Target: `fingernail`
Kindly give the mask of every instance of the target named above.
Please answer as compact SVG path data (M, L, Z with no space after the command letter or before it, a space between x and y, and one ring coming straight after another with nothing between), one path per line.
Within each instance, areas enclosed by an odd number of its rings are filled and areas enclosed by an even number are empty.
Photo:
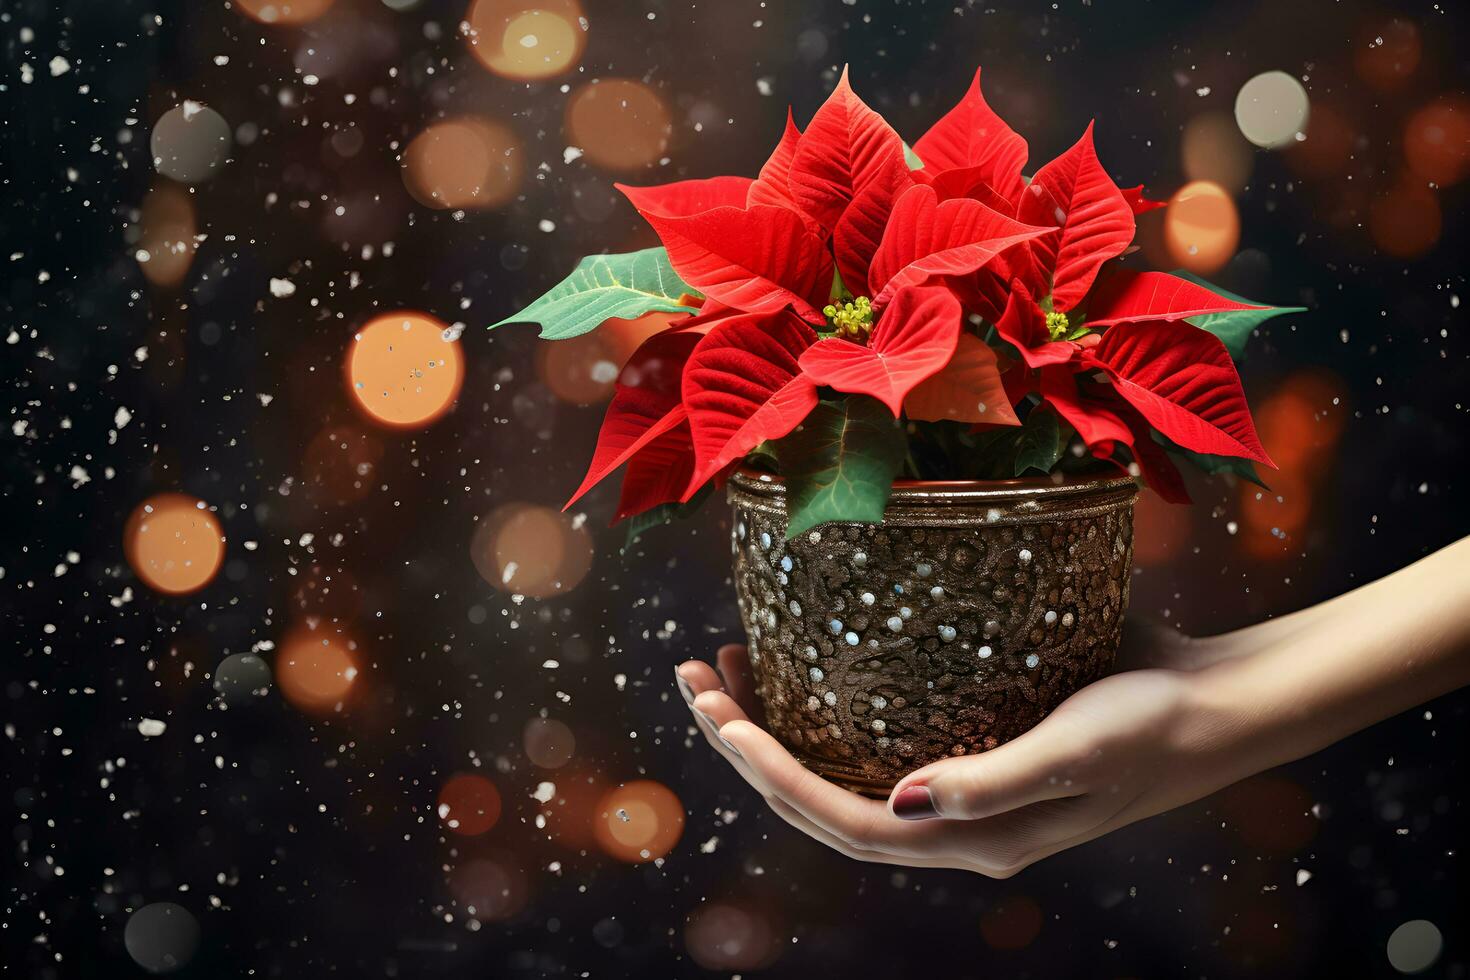
M711 716L691 703L689 708L697 718L709 731L718 735L719 727Z
M743 755L735 745L716 730L716 734L723 746L736 757L743 759Z
M892 801L892 809L895 815L904 820L920 820L934 818L939 816L931 791L927 786L910 786L895 795Z
M680 674L676 668L674 673L678 688L682 696L686 703L692 706L695 695L686 679Z

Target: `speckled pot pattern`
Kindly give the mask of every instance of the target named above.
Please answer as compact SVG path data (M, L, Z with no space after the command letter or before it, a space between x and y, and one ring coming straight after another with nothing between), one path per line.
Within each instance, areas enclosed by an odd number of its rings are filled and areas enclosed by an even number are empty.
M900 484L894 489L882 524L827 524L786 541L785 491L780 479L742 471L730 481L735 588L768 728L808 769L859 792L883 796L902 775L942 757L985 751L1030 729L1073 692L1107 672L1115 654L1127 601L1132 555L1132 513L1138 485L1127 477L1059 484L1048 481Z

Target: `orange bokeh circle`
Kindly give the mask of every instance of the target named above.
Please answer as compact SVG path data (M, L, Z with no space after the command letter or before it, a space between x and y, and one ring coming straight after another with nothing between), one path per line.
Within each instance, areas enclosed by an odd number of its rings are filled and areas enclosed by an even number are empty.
M250 18L266 24L298 24L308 22L323 15L333 6L334 0L234 0L237 7Z
M608 78L586 84L573 93L569 100L566 115L566 134L570 143L581 148L589 161L604 168L621 171L638 170L655 162L665 153L671 133L671 116L664 102L654 90L641 82L630 79Z
M358 330L346 358L346 376L354 400L371 420L392 427L416 427L426 425L441 417L453 405L463 382L464 364L458 340L445 340L446 325L433 317L412 311L399 311L377 317Z
M1198 275L1209 275L1224 266L1234 254L1239 241L1240 231L1239 217L1234 202L1224 189L1211 181L1193 181L1176 192L1170 200L1166 214L1164 234L1166 249L1174 263Z
M460 773L449 778L441 788L438 799L438 813L447 828L463 836L475 836L488 832L498 821L501 811L501 797L494 784L486 777L473 773Z
M351 692L359 672L355 641L325 625L309 626L293 631L282 643L275 662L275 676L277 684L288 701L302 711L314 714L326 713L339 709Z
M1431 250L1439 240L1442 228L1441 211L1436 194L1424 185L1405 179L1373 200L1369 209L1369 228L1374 242L1383 253L1405 259L1417 258Z
M643 342L686 314L656 312L646 314L631 320L609 319L596 330L568 340L539 342L536 363L539 378L559 399L578 405L591 405L607 400L614 392L619 373L631 356Z
M474 0L465 15L466 39L474 56L494 73L510 78L528 80L547 78L571 69L580 58L586 43L586 20L579 5L573 0Z
M1419 66L1422 55L1422 42L1418 27L1406 18L1394 17L1359 32L1355 47L1355 66L1360 77L1370 85L1381 90L1390 91L1400 88L1409 80Z
M226 545L220 522L197 498L183 494L165 493L147 499L133 510L124 527L124 553L135 574L152 590L171 595L187 594L204 587L214 578L224 558Z
M1470 173L1470 102L1462 98L1445 97L1435 101L1415 112L1405 124L1404 151L1409 169L1423 179L1444 187L1457 183Z
M488 583L505 592L544 600L575 588L589 571L593 560L593 542L584 520L548 507L523 503L510 503L501 506L482 519L471 541L471 556L477 570Z
M639 780L616 787L603 796L597 807L593 825L595 839L604 852L615 858L632 863L641 863L662 858L677 844L684 826L685 816L682 804L674 793L660 783L650 780Z
M514 134L502 124L482 117L462 116L429 125L410 142L403 152L402 175L406 189L420 204L437 209L470 209L495 207L509 201L517 193L523 173L523 151Z

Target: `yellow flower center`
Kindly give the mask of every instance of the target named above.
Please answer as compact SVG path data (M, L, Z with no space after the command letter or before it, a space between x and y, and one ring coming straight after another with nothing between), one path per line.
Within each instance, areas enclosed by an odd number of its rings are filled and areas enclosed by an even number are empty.
M1069 319L1065 313L1057 312L1047 312L1045 321L1047 330L1052 341L1057 341L1063 339L1069 331Z
M874 315L869 298L865 296L859 296L848 302L829 304L822 310L836 335L858 342L865 342L871 332L874 320Z

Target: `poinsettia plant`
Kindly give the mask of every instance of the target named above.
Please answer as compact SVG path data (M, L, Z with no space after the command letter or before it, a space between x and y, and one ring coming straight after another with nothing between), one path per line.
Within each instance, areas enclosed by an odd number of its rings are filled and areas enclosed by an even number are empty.
M1000 479L1104 465L1130 467L1167 500L1188 501L1174 458L1256 479L1253 463L1274 466L1259 441L1233 361L1256 324L1288 310L1247 301L1190 276L1132 269L1123 260L1134 240L1136 214L1164 205L1114 183L1097 159L1090 125L1076 144L1026 178L1027 144L985 103L978 71L967 93L911 147L851 90L846 74L803 131L788 116L783 136L756 178L721 176L648 187L618 186L663 242L662 248L587 258L567 279L506 322L537 322L545 338L562 339L653 311L683 314L639 346L620 373L588 473L568 505L620 467L625 469L618 519L652 512L655 520L690 506L742 464L774 470L788 482L789 535L828 521L879 522L895 479Z

